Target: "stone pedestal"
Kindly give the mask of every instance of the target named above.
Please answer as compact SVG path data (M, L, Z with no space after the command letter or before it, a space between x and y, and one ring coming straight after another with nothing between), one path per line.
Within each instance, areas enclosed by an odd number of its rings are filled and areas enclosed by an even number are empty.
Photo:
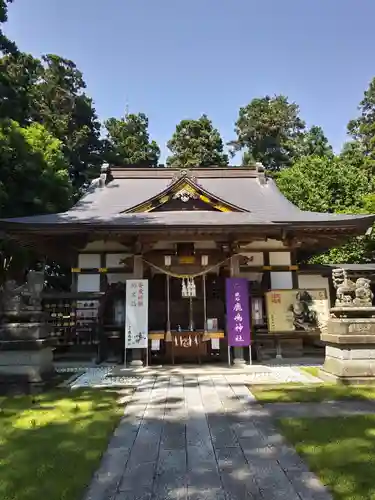
M51 378L54 374L52 342L48 337L48 326L44 319L43 313L34 312L30 322L26 322L26 315L17 314L17 316L11 315L5 318L8 322L5 321L3 316L3 323L0 327L0 383L25 385L28 384L40 384ZM16 319L22 319L22 322L16 322Z
M234 347L233 350L233 354L234 356L233 363L235 366L239 366L241 367L246 364L246 362L244 358L244 348L242 347Z
M7 346L0 342L0 383L16 383L39 384L51 378L54 373L53 356L52 349L42 343L23 343L23 345L16 343L9 347L15 350L5 350Z
M130 366L135 367L141 367L143 366L142 353L142 349L132 349L132 361L130 362Z
M322 334L321 339L325 344L325 360L323 368L321 372L322 377L328 379L333 379L347 383L357 383L375 381L375 307L358 308L348 307L349 308L342 307L340 308L334 308L330 311L338 316L329 318L326 333Z

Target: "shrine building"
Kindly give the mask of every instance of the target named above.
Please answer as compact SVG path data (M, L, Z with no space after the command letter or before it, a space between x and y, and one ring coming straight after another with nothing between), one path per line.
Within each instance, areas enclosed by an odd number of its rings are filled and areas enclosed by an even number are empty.
M283 311L276 307L287 293L293 302L305 296L297 291L308 291L307 303L316 301L329 307L332 294L329 276L318 267L299 269L301 258L336 246L353 236L362 235L372 226L375 216L303 212L283 196L261 165L252 167L194 168L187 170L168 168L124 168L103 166L100 177L92 182L87 192L74 207L63 213L2 220L1 225L5 232L25 245L31 245L41 255L71 269L71 290L47 290L44 294L44 308L49 318L50 334L54 341L56 359L87 357L99 361L158 364L192 362L228 362L226 278L244 278L247 283L246 301L250 311L251 347L229 347L230 361L238 364L275 357L320 353L320 312L313 312L310 319L293 304ZM125 350L126 292L128 280L146 280L147 286L140 292L146 295L148 348Z

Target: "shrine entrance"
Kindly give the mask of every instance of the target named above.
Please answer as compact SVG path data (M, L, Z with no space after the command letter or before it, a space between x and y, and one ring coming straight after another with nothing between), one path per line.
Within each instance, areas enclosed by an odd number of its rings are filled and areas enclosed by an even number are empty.
M225 338L225 277L214 273L208 273L203 276L198 276L193 279L155 274L150 281L150 304L149 317L151 348L151 355L149 359L170 364L181 363L224 362L228 359ZM162 331L166 332L162 342L152 342L152 338Z

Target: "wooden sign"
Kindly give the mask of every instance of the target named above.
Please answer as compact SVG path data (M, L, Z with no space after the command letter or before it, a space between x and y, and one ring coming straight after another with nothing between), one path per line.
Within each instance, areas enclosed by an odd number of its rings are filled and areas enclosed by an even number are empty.
M194 264L195 262L195 256L182 256L180 257L179 258L179 263L182 264Z

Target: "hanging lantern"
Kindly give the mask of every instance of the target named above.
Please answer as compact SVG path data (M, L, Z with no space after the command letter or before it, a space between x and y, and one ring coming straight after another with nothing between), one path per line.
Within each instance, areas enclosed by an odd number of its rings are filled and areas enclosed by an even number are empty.
M187 297L188 295L188 291L186 286L185 281L186 280L182 279L182 289L181 291L182 297Z
M196 286L194 280L194 278L186 277L188 278L182 278L182 288L181 293L183 298L189 298L196 297Z
M196 287L193 277L191 280L192 293L191 296L194 297L196 297Z

